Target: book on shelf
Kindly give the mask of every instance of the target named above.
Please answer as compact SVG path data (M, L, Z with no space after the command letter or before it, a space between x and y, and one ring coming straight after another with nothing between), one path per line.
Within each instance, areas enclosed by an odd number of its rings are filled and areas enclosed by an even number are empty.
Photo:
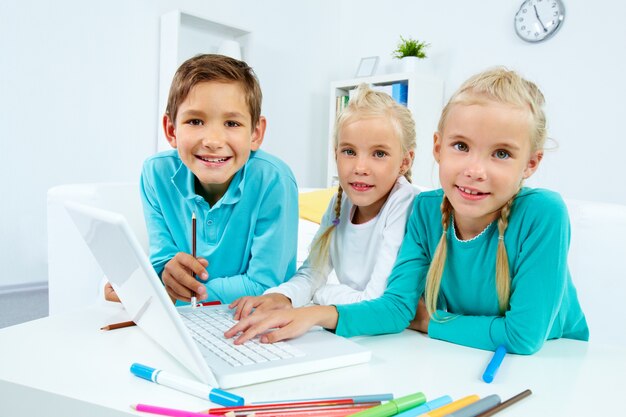
M338 115L348 104L349 100L349 96L347 95L343 95L341 96L337 96L336 99L336 115Z
M407 106L408 98L408 84L405 82L396 82L391 84L369 85L372 90L385 93L391 96L395 101L404 106ZM353 98L357 90L356 88L353 88L348 91L348 95L341 95L336 97L336 116L348 105L350 99Z
M408 99L408 84L403 82L400 82L392 84L392 92L391 96L400 104L407 107Z

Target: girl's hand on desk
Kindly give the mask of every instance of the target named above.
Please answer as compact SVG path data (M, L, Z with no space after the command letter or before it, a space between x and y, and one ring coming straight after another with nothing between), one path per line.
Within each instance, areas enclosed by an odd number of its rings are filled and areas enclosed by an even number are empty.
M112 286L109 282L107 282L104 288L104 292L105 300L113 302L120 302L120 300Z
M423 298L419 300L415 317L409 324L408 328L424 333L428 333L428 326L430 321L430 317L426 308Z
M255 313L263 311L282 309L287 309L292 307L291 299L282 294L274 293L258 296L247 296L239 298L229 305L230 309L236 308L234 315L234 320L239 320L247 317L251 314L252 308L256 309Z
M227 338L231 338L242 332L233 342L238 345L242 344L258 335L261 335L259 339L261 343L272 343L287 339L295 338L305 333L313 326L318 325L330 329L336 328L338 317L337 309L333 306L311 306L293 309L279 310L274 310L255 313L240 321L223 335ZM271 329L277 329L272 331L266 332Z
M189 254L182 252L178 252L165 266L162 275L162 280L170 297L187 302L191 302L192 291L195 292L198 300L202 300L207 298L207 294L206 289L203 283L198 281L194 276L197 276L204 281L208 280L208 274L206 268L209 262L203 258L195 258Z

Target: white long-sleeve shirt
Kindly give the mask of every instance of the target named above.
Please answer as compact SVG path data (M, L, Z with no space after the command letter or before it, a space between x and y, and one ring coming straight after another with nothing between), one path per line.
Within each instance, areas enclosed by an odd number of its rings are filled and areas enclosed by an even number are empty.
M298 307L313 303L324 305L347 304L377 298L383 294L405 232L406 225L414 197L419 191L403 177L399 177L387 200L376 217L363 224L352 224L355 207L344 192L342 197L340 219L338 226L331 236L330 249L327 264L319 269L311 268L309 257L291 279L277 287L268 289L264 293L280 293L290 298L293 306ZM315 239L329 227L335 217L336 194L331 200L324 215ZM334 268L339 284L327 284L328 277Z

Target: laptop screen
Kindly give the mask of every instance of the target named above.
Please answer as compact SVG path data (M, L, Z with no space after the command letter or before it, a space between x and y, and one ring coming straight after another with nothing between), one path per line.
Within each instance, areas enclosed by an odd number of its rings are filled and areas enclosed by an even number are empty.
M144 252L127 223L124 217L120 214L76 203L66 203L65 207L106 277L112 285L130 317L144 332L202 381L217 387L219 385L183 324L165 289Z

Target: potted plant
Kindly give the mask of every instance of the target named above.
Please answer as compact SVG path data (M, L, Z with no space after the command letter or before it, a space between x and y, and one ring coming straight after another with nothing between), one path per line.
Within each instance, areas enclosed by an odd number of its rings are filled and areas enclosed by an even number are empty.
M427 59L426 50L431 44L411 38L406 39L400 35L400 41L392 54L393 57L401 60L404 71L409 72L415 71L420 60Z

